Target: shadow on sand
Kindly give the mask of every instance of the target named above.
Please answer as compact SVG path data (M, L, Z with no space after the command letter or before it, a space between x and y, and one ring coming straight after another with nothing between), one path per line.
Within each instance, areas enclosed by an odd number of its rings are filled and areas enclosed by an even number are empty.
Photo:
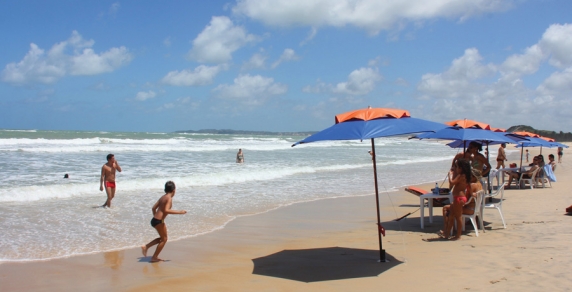
M299 281L308 283L313 282L366 277L375 277L384 272L402 263L387 253L386 257L389 262L378 262L379 258L379 251L339 247L327 247L322 248L291 250L285 250L266 256L258 258L252 260L254 264L253 274L275 277Z

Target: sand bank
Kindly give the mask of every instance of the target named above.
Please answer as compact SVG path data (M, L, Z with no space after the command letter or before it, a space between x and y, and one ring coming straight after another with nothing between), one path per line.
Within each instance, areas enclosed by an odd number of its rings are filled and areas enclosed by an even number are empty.
M564 215L564 209L572 204L569 156L570 151L565 150L564 160L555 172L559 182L553 183L553 188L526 190L509 189L505 191L504 213L508 228L504 229L496 210L486 210L485 217L486 232L477 238L469 223L461 241L426 242L421 239L435 238L435 232L442 227L441 208L435 208L435 221L422 230L419 225L419 199L403 190L381 195L381 209L383 225L388 232L382 243L390 262L378 263L378 245L375 221L375 200L374 196L331 199L293 205L259 215L238 218L223 229L203 236L168 243L160 257L170 261L150 264L140 253L140 249L133 249L38 262L0 264L0 280L3 291L74 291L79 289L89 291L144 291L149 290L198 291L377 291L381 289L421 291L469 291L566 290L572 283L567 271L572 259L570 244L572 237L569 227L572 217ZM408 213L413 213L399 222L393 220ZM543 154L556 153L555 149L545 150ZM515 162L519 159L512 155L509 162ZM531 155L540 149L530 148ZM429 189L431 184L420 186Z

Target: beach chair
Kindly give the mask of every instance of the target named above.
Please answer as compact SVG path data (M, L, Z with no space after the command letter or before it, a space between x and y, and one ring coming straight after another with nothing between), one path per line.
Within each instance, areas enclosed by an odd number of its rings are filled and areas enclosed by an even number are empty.
M536 168L532 173L530 177L531 178L523 178L524 173L521 174L519 181L520 188L525 188L527 183L529 184L531 190L532 189L533 189L536 182L536 176L540 168Z
M547 183L552 188L551 181L556 181L556 177L552 171L552 167L549 163L543 167L543 171L542 175L536 178L536 187L542 186L542 188L545 188Z
M500 193L500 201L496 203L488 203L488 204L483 200L482 208L481 212L482 216L480 216L480 221L482 227L483 225L483 230L484 230L484 226L483 224L484 220L484 210L487 209L497 209L500 215L503 225L503 226L506 230L506 226L502 211L502 205L504 198L504 187L506 183L503 183L502 185L498 187L496 191L490 194L485 195L485 198L493 198L499 195Z
M477 192L476 200L473 196L467 203L468 203L473 200L475 200L475 209L473 214L472 215L464 214L462 216L462 230L465 231L465 222L467 218L470 219L471 222L473 226L477 237L479 236L476 219L477 217L481 218L482 210L482 204L483 198L485 194L484 190L482 190ZM484 229L482 223L482 219L481 221L481 229L482 227L484 232Z

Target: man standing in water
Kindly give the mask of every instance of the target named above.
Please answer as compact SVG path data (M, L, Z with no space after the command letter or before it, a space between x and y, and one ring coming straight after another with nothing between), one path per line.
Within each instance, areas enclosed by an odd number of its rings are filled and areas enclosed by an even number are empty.
M105 180L105 188L107 196L107 200L101 207L111 207L111 201L114 197L116 188L115 178L116 174L116 170L120 172L122 171L121 167L118 164L114 157L114 154L107 154L107 160L108 162L102 166L100 181L100 191L103 191L104 187L103 185Z
M165 193L154 205L152 208L153 217L150 223L157 231L160 237L153 240L146 245L142 246L141 247L143 255L146 258L148 249L154 245L158 245L150 261L151 262L155 262L164 261L158 257L158 256L168 240L167 229L165 222L165 218L170 214L186 214L186 211L182 210L171 210L172 204L172 199L176 191L176 187L173 181L168 181L165 185L164 189Z

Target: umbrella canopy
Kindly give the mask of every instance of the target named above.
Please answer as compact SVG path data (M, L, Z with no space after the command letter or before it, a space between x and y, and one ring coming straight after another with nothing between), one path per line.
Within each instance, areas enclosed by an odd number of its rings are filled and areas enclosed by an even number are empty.
M490 130L494 132L506 132L506 129L499 128L495 128L491 127Z
M529 136L527 137L529 141L525 141L519 142L519 144L515 146L517 147L521 147L521 152L520 167L522 167L523 153L524 146L525 147L541 147L540 152L541 154L542 152L542 147L547 147L549 148L558 147L560 143L554 142L554 139L545 137L544 138L537 134L532 133L528 132L513 132L515 133L527 135ZM553 140L550 143L549 140Z
M508 137L503 133L495 132L489 130L485 130L476 128L466 128L452 127L448 127L433 133L425 133L417 135L416 138L425 139L433 139L454 140L462 142L476 141L482 144L489 143L516 143L515 140Z
M558 147L569 148L569 146L558 142L550 142L550 144L554 145L551 147Z
M378 235L380 254L380 261L385 262L385 252L382 247L381 235L385 233L380 221L379 200L375 149L374 138L402 135L416 133L437 131L446 127L446 125L430 121L420 119L412 118L408 111L399 109L375 108L367 107L369 108L344 113L336 116L334 125L293 144L292 147L301 144L320 141L343 140L358 140L371 139L373 169L376 200Z
M537 137L537 138L541 136L539 135L538 134L525 131L520 131L518 132L513 132L513 134L515 134L527 137Z
M445 124L453 127L468 128L474 128L478 129L491 130L491 128L489 124L484 123L472 120L464 119L460 120L455 120L447 122Z
M506 138L507 138L512 142L507 142L507 140L492 141L490 140L472 140L470 141L456 140L447 144L449 146L452 148L463 148L465 143L468 142L474 142L478 143L482 145L487 143L488 141L488 145L496 145L506 143L513 143L515 144L520 142L521 141L528 141L528 138L510 133L494 132L494 133L502 135Z
M528 141L524 141L520 142L515 146L518 147L546 147L550 148L554 147L558 147L559 146L554 146L555 144L554 142L550 142L538 137L528 137Z
M416 136L415 138L424 139L432 139L455 140L453 143L446 144L454 148L463 147L464 153L466 145L473 141L487 146L487 156L486 154L487 163L490 167L488 151L488 145L494 143L498 144L503 143L516 143L514 139L524 139L516 134L508 137L506 133L501 132L502 129L495 129L500 132L492 131L490 125L480 122L465 119L446 122L446 124L451 126L432 133L423 133ZM490 181L490 177L487 176L489 188L489 193L491 192Z
M401 135L439 130L447 127L443 124L411 117L408 111L403 110L376 108L364 109L341 114L336 116L336 124L308 137L292 145L293 146L300 144L320 141L341 140L360 140Z

